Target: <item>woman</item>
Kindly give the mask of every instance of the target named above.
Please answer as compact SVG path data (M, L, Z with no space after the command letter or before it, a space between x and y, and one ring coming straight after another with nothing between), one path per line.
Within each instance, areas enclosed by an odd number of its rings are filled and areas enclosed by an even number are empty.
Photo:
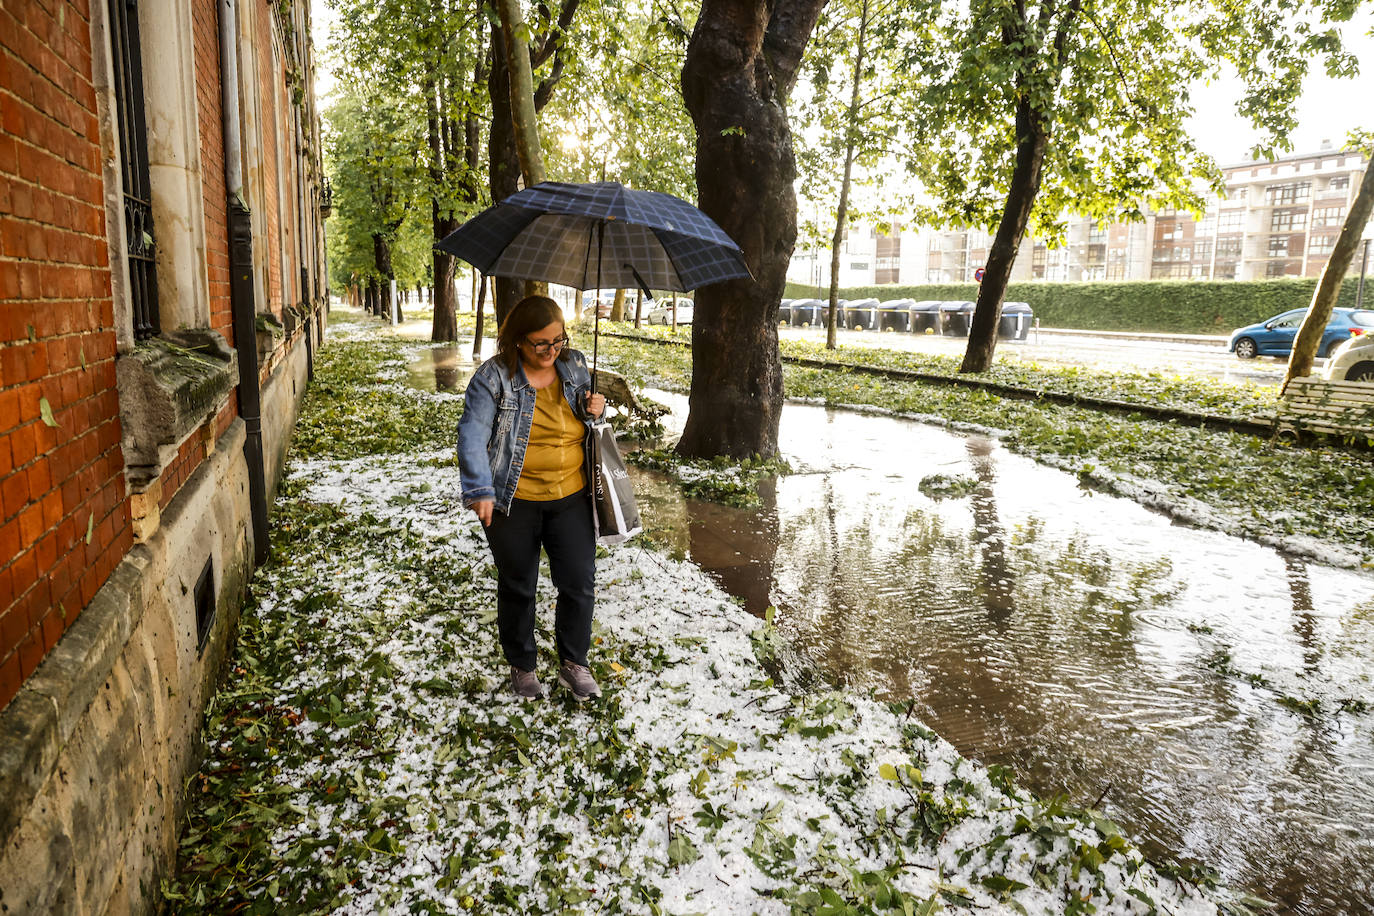
M481 519L498 572L497 619L502 650L511 670L512 693L524 699L539 699L544 693L536 674L535 601L541 545L548 556L552 578L558 592L555 623L556 642L560 661L558 680L579 702L601 694L586 665L593 615L595 542L591 506L583 468L585 419L602 415L605 397L590 391L591 377L583 354L569 348L562 312L552 298L531 295L518 303L498 330L497 354L479 367L466 388L464 412L459 424L458 447L462 500Z

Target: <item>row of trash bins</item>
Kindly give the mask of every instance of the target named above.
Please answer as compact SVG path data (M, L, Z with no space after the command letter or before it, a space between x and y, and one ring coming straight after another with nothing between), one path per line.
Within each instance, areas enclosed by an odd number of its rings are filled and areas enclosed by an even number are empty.
M961 337L968 337L976 305L973 301L953 301L900 299L883 302L871 298L858 300L838 299L837 320L839 327L851 330L895 331ZM797 327L826 327L829 303L819 299L783 299L777 311L777 324ZM1005 302L998 326L998 338L1014 340L1027 340L1034 313L1026 302Z

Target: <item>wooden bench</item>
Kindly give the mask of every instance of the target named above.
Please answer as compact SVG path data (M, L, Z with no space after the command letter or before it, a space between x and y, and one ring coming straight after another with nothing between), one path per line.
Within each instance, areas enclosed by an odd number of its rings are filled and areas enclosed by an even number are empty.
M1374 384L1351 382L1330 382L1312 376L1293 379L1280 399L1275 418L1274 435L1301 438L1305 433L1332 436L1366 446L1374 446Z
M661 411L645 405L635 394L624 377L607 369L599 368L594 370L597 390L604 395L609 403L622 406L631 412L652 418L657 416Z

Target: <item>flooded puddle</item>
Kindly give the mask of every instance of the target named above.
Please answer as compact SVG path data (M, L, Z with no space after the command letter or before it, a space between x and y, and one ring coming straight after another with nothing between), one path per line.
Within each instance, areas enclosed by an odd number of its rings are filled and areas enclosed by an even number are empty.
M778 624L805 660L832 679L914 704L914 713L971 758L1012 768L1020 782L1044 797L1066 792L1077 805L1097 804L1150 852L1217 867L1224 881L1277 902L1284 913L1350 914L1374 911L1374 712L1359 712L1359 702L1374 702L1374 577L1293 559L1240 539L1179 526L1131 501L1081 489L1074 477L1006 452L992 440L887 417L789 404L783 414L779 445L798 472L763 486L761 508L745 510L684 500L673 484L645 471L635 473L645 519L756 613L776 605ZM447 370L438 349L427 367L431 391ZM652 391L682 422L686 398ZM468 348L458 347L462 378L472 366Z

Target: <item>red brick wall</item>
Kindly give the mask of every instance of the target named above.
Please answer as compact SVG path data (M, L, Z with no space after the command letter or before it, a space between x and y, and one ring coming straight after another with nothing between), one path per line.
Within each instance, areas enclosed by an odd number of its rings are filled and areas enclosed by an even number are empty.
M91 81L89 0L0 5L0 708L5 706L125 555L132 542L115 386L115 347L95 94ZM54 426L45 420L45 400Z
M205 224L206 254L209 291L210 326L233 344L232 318L229 289L230 275L227 217L227 196L224 169L223 132L217 0L194 0L193 15L195 42L196 86Z
M281 116L278 89L281 79L280 69L273 51L273 18L270 8L264 5L258 9L257 19L259 31L255 52L258 56L258 71L263 82L258 87L261 117L260 121L263 176L262 200L266 229L264 245L256 248L256 253L263 257L268 269L268 302L259 304L258 311L270 310L280 317L282 313L283 285L280 236L279 187L281 179L277 167L277 123Z

